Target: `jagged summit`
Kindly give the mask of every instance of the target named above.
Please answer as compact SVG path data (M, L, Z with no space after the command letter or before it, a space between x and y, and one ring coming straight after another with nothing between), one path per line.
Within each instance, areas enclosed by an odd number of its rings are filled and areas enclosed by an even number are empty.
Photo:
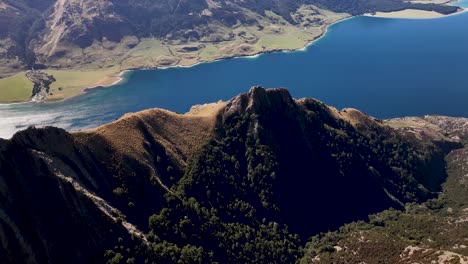
M286 108L294 105L294 101L287 89L281 88L266 89L260 86L255 86L250 89L248 93L239 95L227 102L226 108L226 112L252 113L256 113L264 111L273 111Z
M270 89L266 90L261 87L257 86L250 89L247 95L250 98L248 108L249 108L256 112L268 110L279 109L283 109L292 106L294 102L288 90L283 88Z

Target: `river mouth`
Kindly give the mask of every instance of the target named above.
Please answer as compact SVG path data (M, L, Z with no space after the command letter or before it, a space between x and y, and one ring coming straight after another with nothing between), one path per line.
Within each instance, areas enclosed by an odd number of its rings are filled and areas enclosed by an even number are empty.
M113 121L126 113L157 107L181 113L188 111L192 105L227 100L255 85L266 87L286 87L295 98L314 97L338 108L355 107L381 119L402 116L416 116L432 114L468 117L466 102L468 98L468 31L465 26L468 22L468 13L438 19L418 20L357 17L331 26L326 35L303 51L270 53L253 58L238 58L202 64L189 68L176 68L134 71L125 74L126 81L110 88L94 89L80 96L61 102L52 103L0 105L0 137L9 138L17 131L32 126L56 126L71 130L87 129Z

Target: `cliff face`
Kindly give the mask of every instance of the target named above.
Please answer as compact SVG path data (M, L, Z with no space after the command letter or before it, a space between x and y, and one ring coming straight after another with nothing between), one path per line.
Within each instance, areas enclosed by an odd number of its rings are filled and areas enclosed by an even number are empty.
M273 261L293 261L299 257L299 248L308 237L318 232L337 228L344 223L365 218L370 214L392 207L400 209L405 202L421 202L436 195L445 179L444 155L461 144L441 133L422 138L406 131L396 130L356 110L339 111L313 99L294 100L286 90L256 88L227 102L194 107L190 113L181 115L157 109L127 115L113 123L87 132L69 133L57 128L31 129L16 134L10 141L0 141L0 257L8 262L59 263L101 262L104 258L124 258L139 262L146 259L162 262L184 261L257 262L262 258ZM267 244L274 245L277 250L268 249Z

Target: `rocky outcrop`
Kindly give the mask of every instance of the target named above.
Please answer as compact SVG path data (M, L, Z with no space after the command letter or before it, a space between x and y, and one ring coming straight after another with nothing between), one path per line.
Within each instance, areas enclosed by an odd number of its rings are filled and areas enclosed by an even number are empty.
M277 111L284 110L284 108L292 106L295 104L293 99L289 93L287 89L278 88L276 89L270 89L266 90L260 86L255 86L250 89L248 93L240 95L227 102L226 112L237 112L238 114L253 113L261 112L266 110L271 111Z
M31 97L31 101L36 102L40 102L45 100L49 94L50 90L50 85L57 80L51 75L41 71L31 70L26 72L26 76L33 84L33 88Z

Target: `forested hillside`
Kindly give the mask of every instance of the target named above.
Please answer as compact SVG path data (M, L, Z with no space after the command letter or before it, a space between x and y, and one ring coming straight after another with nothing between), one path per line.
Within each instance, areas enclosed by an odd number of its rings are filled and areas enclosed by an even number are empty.
M354 109L337 110L313 99L294 100L285 89L266 89L255 87L227 102L196 107L189 114L181 115L158 109L127 115L113 123L90 131L71 133L56 128L30 129L19 133L10 140L0 142L0 226L1 242L0 257L8 262L59 263L102 262L106 259L112 263L212 263L293 263L330 249L331 244L306 244L311 237L354 221L367 220L369 215L391 208L402 210L407 203L421 203L437 197L447 176L444 159L447 153L462 146L457 139L441 132L417 134L391 127Z

